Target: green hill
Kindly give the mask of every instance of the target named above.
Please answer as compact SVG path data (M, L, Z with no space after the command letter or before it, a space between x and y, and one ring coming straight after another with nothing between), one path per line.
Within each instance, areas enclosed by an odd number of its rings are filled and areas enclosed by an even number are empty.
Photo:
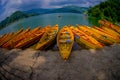
M19 11L17 11L15 12L4 20L0 22L0 29L1 29L14 22L24 18L28 18L28 17L37 15L39 14L30 13L30 14Z
M88 15L93 17L97 17L98 19L98 16L101 20L103 18L113 22L120 22L120 0L106 0L105 2L101 2L100 4L93 7L88 10Z

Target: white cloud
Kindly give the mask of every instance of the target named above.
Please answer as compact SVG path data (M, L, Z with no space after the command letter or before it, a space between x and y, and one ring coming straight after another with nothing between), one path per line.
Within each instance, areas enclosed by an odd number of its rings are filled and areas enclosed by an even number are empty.
M48 7L50 4L51 0L43 0L43 2L41 3L45 4L41 6L43 7Z
M7 4L3 6L4 10L4 11L1 16L9 16L9 15L17 10L18 10L18 9L22 3L22 0L8 0ZM5 1L2 1L2 4L5 4Z
M1 7L2 11L1 10L2 13L0 15L0 20L2 20L6 17L9 16L9 15L17 10L26 10L36 8L42 8L40 7L45 8L58 8L69 5L75 5L84 7L89 6L93 4L92 2L97 1L97 0L92 1L93 0L1 0L0 6L3 6ZM99 1L104 1L102 0L98 0Z

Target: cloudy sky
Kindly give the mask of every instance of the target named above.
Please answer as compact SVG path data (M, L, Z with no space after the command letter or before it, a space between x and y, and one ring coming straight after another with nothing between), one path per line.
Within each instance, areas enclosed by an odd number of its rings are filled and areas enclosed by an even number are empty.
M4 19L4 18L8 16L14 12L18 10L27 10L37 8L57 8L69 5L73 5L78 6L87 7L92 6L98 4L102 1L105 1L103 0L0 0L0 21Z

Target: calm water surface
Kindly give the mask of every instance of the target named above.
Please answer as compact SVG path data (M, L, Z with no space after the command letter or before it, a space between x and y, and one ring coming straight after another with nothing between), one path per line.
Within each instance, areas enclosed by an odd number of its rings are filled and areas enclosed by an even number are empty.
M60 28L66 25L71 25L75 26L77 24L83 25L87 25L91 26L91 24L89 22L87 15L82 14L70 13L55 13L51 14L46 14L32 17L25 19L23 19L12 24L1 30L0 31L0 35L4 34L5 33L14 32L18 30L23 27L25 29L29 27L33 29L34 28L38 26L42 26L43 27L47 25L51 25L52 26L56 24L59 24L59 28Z

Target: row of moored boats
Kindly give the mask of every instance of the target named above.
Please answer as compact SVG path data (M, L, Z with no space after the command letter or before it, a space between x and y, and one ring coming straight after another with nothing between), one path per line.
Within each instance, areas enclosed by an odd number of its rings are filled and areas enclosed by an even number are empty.
M110 45L116 43L120 43L120 27L117 26L106 20L99 20L100 27L93 26L93 27L86 26L76 25L76 27L72 26L71 25L62 27L63 28L58 31L59 28L58 25L56 25L52 27L49 25L43 28L39 27L36 28L32 30L29 28L25 29L27 30L21 29L15 33L13 32L6 34L2 35L0 38L0 47L10 49L16 48L20 48L22 49L30 47L32 44L36 50L42 50L46 48L56 41L57 39L57 45L58 47L62 58L66 60L69 56L71 52L74 41L78 43L81 46L88 49L98 49L102 48L106 45Z

